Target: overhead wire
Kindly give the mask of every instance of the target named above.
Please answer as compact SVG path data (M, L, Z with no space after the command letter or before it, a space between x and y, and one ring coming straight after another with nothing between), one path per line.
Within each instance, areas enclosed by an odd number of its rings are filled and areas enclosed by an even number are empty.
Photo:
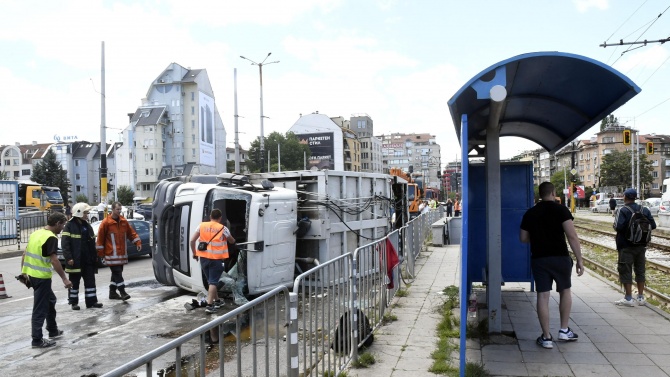
M669 5L665 10L658 15L649 25L637 38L634 42L638 42L643 35L653 26L668 9L670 9ZM631 44L627 49L620 54L620 56L610 65L614 65L625 53L631 51L644 46L639 46L634 48L633 49Z
M608 41L613 37L615 33L621 29L639 10L648 0L645 0L626 20L605 40ZM617 48L614 48L612 52L612 53L608 59L608 61L611 59L615 52L616 52Z

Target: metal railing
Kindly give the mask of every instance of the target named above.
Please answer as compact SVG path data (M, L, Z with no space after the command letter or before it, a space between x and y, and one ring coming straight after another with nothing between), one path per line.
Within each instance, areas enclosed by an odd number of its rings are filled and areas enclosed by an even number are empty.
M416 218L400 229L390 233L384 237L317 266L296 277L291 293L284 287L279 287L244 305L150 352L103 375L108 377L121 376L144 366L146 376L152 376L154 359L174 350L174 370L177 377L188 371L184 368L199 368L199 376L212 375L216 370L205 374L206 334L213 329L218 329L218 370L220 376L224 376L224 366L238 376L256 375L260 370L264 376L335 376L358 358L358 347L371 344L374 330L382 324L385 311L401 285L400 268L403 262L403 255L398 256L398 264L394 263L394 251L402 250L414 274L413 264L423 245L423 241L430 233L430 227L442 214L438 211L431 211ZM182 364L183 355L193 354L194 362ZM225 340L227 335L232 335L232 339Z
M297 298L284 287L278 287L256 299L225 314L177 338L154 350L102 375L103 377L122 376L143 367L146 376L153 376L153 361L168 352L174 351L174 372L176 376L190 375L189 369L197 370L199 376L211 375L217 371L206 371L207 336L212 337L212 330L216 331L218 338L218 375L224 376L227 369L231 369L236 376L255 375L260 371L269 377L271 371L277 376L297 376L294 364L298 354L291 354L291 347L297 350L297 344L293 341L296 337L297 321L290 316L297 311ZM185 355L193 355L192 362L184 363ZM282 333L285 333L289 346L282 339ZM228 338L232 333L233 339Z

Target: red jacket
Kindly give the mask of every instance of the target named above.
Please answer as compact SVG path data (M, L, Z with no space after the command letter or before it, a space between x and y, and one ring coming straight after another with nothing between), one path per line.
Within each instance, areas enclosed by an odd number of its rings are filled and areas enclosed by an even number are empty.
M129 263L126 249L126 238L132 242L137 246L141 246L141 240L135 231L124 217L120 216L118 222L110 215L103 220L98 229L96 248L99 257L104 257L106 265L121 265Z

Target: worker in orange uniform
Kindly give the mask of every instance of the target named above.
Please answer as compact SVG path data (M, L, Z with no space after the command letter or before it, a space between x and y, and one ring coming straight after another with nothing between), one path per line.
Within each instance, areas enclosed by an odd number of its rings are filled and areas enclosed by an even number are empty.
M96 245L98 256L103 257L105 265L109 266L111 271L111 278L109 294L109 299L116 299L127 300L132 297L125 290L125 283L122 275L123 271L123 266L128 263L128 256L126 250L126 238L136 245L138 251L140 251L142 246L140 238L125 218L121 216L122 205L119 201L112 204L112 210L111 215L107 216L99 226Z
M457 197L454 202L454 216L457 217L461 216L461 202Z

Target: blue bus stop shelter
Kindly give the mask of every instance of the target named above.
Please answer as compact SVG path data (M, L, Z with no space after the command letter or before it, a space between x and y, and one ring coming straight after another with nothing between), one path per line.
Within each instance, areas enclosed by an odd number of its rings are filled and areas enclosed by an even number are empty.
M640 88L624 75L605 64L583 56L559 52L536 52L516 56L493 65L476 75L461 88L448 102L452 118L462 149L462 190L463 214L461 303L466 302L469 290L468 263L468 253L478 252L486 257L488 321L490 333L501 333L501 297L502 272L501 255L505 247L502 243L501 224L502 220L501 195L505 188L501 187L500 136L517 136L533 141L552 153L566 145L589 129L640 92ZM486 229L470 229L469 196L469 185L485 185L486 199ZM474 182L469 180L469 160L473 157L484 158L485 168L485 182ZM461 305L461 376L465 370L465 345L466 305ZM486 250L472 250L468 241L468 232L477 231L480 237L486 237Z

